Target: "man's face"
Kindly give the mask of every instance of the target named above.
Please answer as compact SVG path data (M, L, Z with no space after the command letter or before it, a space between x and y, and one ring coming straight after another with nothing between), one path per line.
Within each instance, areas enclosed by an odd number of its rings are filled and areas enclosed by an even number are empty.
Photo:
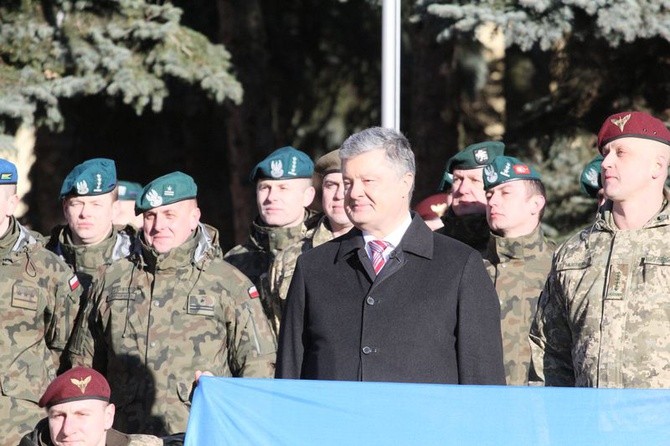
M464 170L456 169L453 172L452 201L451 207L457 216L462 216L470 214L485 214L486 210L486 199L483 181L483 168L476 168Z
M505 237L518 237L530 234L536 227L539 222L539 212L544 204L544 198L538 194L531 194L525 180L506 182L486 191L487 205L486 209L488 225L493 232Z
M114 405L98 400L90 399L69 402L55 405L48 409L48 420L51 439L55 446L79 445L84 446L104 446L106 442L106 432L112 427L115 410Z
M142 228L143 222L143 215L135 215L135 201L127 200L119 200L117 203L117 208L113 220L113 224L118 225L122 225L131 224L137 228Z
M386 157L384 150L372 150L342 161L342 168L345 190L345 211L355 226L362 230L367 231L378 237L383 237L397 228L408 214L409 206L409 196L413 182L413 174L409 173L401 174Z
M184 243L191 235L198 225L200 217L200 211L195 200L189 199L151 209L144 212L143 231L145 241L150 245L159 253L166 253L172 249L177 247Z
M311 184L311 179L301 178L296 179L282 180L259 179L257 183L256 194L258 210L262 220L266 225L274 227L295 227L302 223L304 217L305 207L310 205L314 197L315 191Z
M75 244L92 245L97 244L108 236L112 228L112 221L115 210L116 203L112 192L95 196L74 196L63 198L63 211L64 215L72 234Z
M658 163L657 154L663 150L668 150L666 146L658 142L632 137L625 137L612 141L603 148L602 177L604 194L610 199L616 202L636 201L641 203L650 198L649 191L653 179L666 170L666 166Z
M8 228L10 219L18 203L18 197L16 194L16 185L0 185L0 237L4 235Z
M343 227L352 225L345 211L344 200L344 186L342 173L338 172L328 173L323 179L322 184L322 207L325 214L333 226Z

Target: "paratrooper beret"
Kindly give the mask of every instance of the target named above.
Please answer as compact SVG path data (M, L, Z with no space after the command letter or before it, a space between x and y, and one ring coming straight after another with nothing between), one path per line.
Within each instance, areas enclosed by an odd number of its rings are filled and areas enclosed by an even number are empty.
M18 179L18 175L16 166L12 163L4 159L0 159L0 185L9 184L17 184Z
M602 155L598 155L586 165L582 171L580 177L580 189L584 194L589 196L592 198L597 198L598 192L602 187L601 172L602 168L601 165L604 158Z
M253 168L250 175L250 180L253 184L259 179L269 179L274 180L304 178L311 178L314 171L314 164L307 154L290 146L277 149Z
M154 208L197 197L197 186L191 176L179 171L176 171L160 177L152 181L144 187L142 191L137 197L135 204L135 213L139 214Z
M597 146L601 153L604 146L610 142L623 137L633 137L654 140L670 146L670 131L662 121L644 112L632 111L627 111L614 114L607 118L603 124L598 134Z
M504 143L499 141L487 141L470 145L449 159L446 166L445 171L452 174L455 169L466 170L483 167L492 162L495 157L503 155L505 147Z
M534 168L516 158L507 156L498 156L488 165L483 169L483 175L484 189L488 190L504 183L520 180L536 180L541 181L541 176Z
M85 367L76 367L67 371L60 375L51 382L38 402L39 407L45 407L49 408L56 405L68 402L80 400L95 399L109 402L111 393L109 384L103 375L91 368Z
M118 183L118 199L124 201L135 201L138 195L142 193L143 187L141 184L134 182L120 180Z
M114 160L103 158L95 158L86 161L76 166L72 170L66 177L62 185L59 198L62 199L68 196L94 196L108 193L114 190L117 184L116 168Z
M444 193L439 193L427 197L419 202L413 209L425 220L429 220L442 217L447 212L447 195Z

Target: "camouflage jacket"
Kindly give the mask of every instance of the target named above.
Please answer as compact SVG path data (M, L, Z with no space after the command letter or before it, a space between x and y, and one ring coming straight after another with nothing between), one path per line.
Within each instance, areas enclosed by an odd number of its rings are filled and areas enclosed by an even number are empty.
M87 318L79 319L69 349L73 364L91 365L106 375L112 390L112 401L117 407L115 427L124 432L163 435L186 431L195 370L209 371L218 376L257 377L273 377L276 345L270 325L263 312L255 287L240 271L221 259L219 246L213 242L218 235L214 228L201 224L192 237L179 247L160 255L143 243L141 256L132 256L112 264L102 279L93 285L90 302L92 307Z
M662 388L670 387L670 231L670 209L666 200L661 211L639 230L618 230L613 220L610 202L603 206L594 224L573 236L559 247L554 257L548 279L539 301L538 308L530 333L532 356L530 381L551 386Z
M530 327L537 305L538 298L542 290L551 266L552 255L556 245L546 239L540 225L532 233L526 236L514 238L506 238L492 234L484 259L484 263L497 291L501 308L501 327L503 346L503 355L507 385L527 385L531 353L528 338Z
M468 245L479 252L483 256L487 249L490 233L485 214L472 214L459 217L455 214L450 206L443 218L444 227L440 229L436 232L446 235L462 242Z
M104 268L114 262L129 255L136 244L136 230L132 225L122 226L114 226L109 236L99 243L91 246L73 244L70 231L68 225L57 226L53 229L46 247L64 260L67 264L71 266L86 291Z
M51 380L55 378L61 355L68 340L79 304L81 287L69 267L60 259L48 250L25 228L12 217L8 231L0 240L0 313L2 317L0 332L0 384L2 392L0 399L0 437L4 443L17 444L22 434L31 430L44 415L44 411L37 406L40 397Z
M224 259L242 271L257 286L267 316L272 324L275 336L278 334L281 319L283 304L286 298L298 255L302 252L302 245L308 243L313 234L320 216L308 210L302 225L289 228L271 227L262 225L259 218L251 224L249 240L244 244L236 246L225 254ZM294 245L298 245L291 249L291 255L282 255L282 251Z
M108 446L163 446L163 440L157 437L149 435L134 435L124 434L111 428L107 433L105 445ZM37 425L33 431L23 437L18 446L53 446L53 442L51 441L48 422L48 418L44 418Z

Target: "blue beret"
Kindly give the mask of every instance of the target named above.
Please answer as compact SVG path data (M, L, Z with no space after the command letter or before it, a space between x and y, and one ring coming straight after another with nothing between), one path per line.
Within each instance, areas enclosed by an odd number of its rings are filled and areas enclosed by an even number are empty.
M453 184L453 175L447 170L444 171L443 177L438 187L438 191L441 192L447 191L452 188Z
M71 195L78 196L91 196L105 194L113 191L117 184L116 169L114 160L103 158L95 158L86 161L76 166L66 177L61 188L60 195L61 199Z
M498 156L493 159L492 163L486 166L483 171L484 190L488 190L504 183L519 180L536 180L541 181L541 176L534 168L516 158L507 156Z
M467 170L484 167L493 161L494 158L504 154L505 144L499 141L487 141L470 145L449 159L445 168L446 172L451 173L456 169L463 170Z
M18 178L16 166L12 163L4 159L0 159L0 185L9 184L17 184Z
M128 201L135 201L137 197L143 190L143 186L139 183L120 180L118 183L118 195L119 200Z
M314 164L308 155L301 151L289 146L285 146L276 150L253 168L250 175L250 180L253 184L259 179L270 179L277 180L284 179L311 178L314 170Z
M602 188L601 175L601 165L604 158L602 155L598 155L585 166L580 175L580 189L584 194L589 196L592 198L597 198L598 192Z
M176 171L157 178L146 185L136 200L135 209L136 215L154 208L197 197L197 186L192 177L180 171Z

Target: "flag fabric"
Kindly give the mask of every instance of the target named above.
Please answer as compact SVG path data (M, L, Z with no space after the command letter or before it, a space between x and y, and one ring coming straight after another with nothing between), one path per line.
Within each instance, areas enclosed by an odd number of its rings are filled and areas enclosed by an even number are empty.
M392 445L535 445L653 445L670 444L670 390L559 388L483 386L283 380L238 378L222 378L203 376L195 391L186 437L186 446L207 445Z

